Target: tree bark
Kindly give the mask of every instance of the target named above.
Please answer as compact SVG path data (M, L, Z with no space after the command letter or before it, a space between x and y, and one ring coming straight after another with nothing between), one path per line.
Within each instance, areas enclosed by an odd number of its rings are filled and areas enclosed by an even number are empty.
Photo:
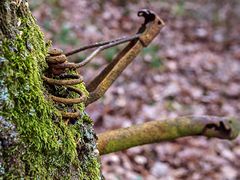
M1 0L0 5L0 99L0 176L4 179L72 179L101 179L101 174L100 170L99 155L96 146L95 135L92 128L93 124L90 118L84 114L84 105L80 103L79 107L83 115L74 125L66 125L62 120L59 111L55 108L55 104L47 98L48 94L46 89L43 84L42 75L46 70L47 66L45 59L48 47L44 41L44 37L36 23L29 9L28 4L25 0ZM84 83L79 86L84 89Z

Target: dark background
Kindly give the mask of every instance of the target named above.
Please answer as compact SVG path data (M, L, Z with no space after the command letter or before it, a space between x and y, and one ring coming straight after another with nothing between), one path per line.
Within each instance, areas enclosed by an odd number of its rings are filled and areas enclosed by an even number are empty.
M46 40L52 40L52 44L57 47L63 48L65 52L90 43L122 36L134 34L142 23L142 19L137 17L137 11L142 8L150 8L159 14L166 21L166 26L150 46L144 50L138 58L127 68L102 99L88 107L87 111L94 120L96 132L102 132L106 130L129 126L151 120L169 118L185 115L195 115L240 116L240 110L240 0L196 0L188 1L144 0L140 1L134 0L114 0L110 1L104 0L95 1L91 0L41 0L29 2L34 15L45 34ZM202 137L194 138L189 137L170 142L156 144L133 148L126 151L110 154L102 157L102 165L103 173L106 179L116 180L120 179L140 180L144 179L149 180L160 179L164 180L187 179L191 180L204 179L234 180L240 179L240 138L232 142L215 139L210 140ZM79 70L87 83L103 66L107 64L123 46L119 46L105 51L88 65ZM90 51L72 57L71 61L79 61L85 58Z

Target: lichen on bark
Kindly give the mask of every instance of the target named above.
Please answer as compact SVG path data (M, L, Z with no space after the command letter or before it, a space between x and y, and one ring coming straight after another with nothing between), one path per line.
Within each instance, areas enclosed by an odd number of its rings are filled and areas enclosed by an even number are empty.
M26 1L2 0L0 4L0 97L0 177L8 179L24 178L43 179L100 179L100 167L96 150L95 136L92 127L92 123L86 114L74 125L67 125L62 121L59 111L54 107L54 103L47 99L47 92L44 87L41 77L42 73L46 70L47 66L45 62L45 58L48 48L45 43L43 35L30 12ZM82 112L85 106L80 105ZM80 87L85 88L83 83Z

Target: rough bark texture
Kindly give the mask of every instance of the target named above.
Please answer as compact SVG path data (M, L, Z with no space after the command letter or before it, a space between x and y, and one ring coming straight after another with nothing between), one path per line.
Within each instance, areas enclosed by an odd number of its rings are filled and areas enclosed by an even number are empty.
M41 76L47 67L45 60L47 49L43 36L29 10L27 1L22 0L1 0L0 3L0 100L0 176L4 179L71 179L100 179L101 175L94 133L92 127L92 121L87 115L83 115L75 125L65 125L61 118L60 114L51 101L47 100L47 92L43 85ZM85 106L81 104L78 108L83 112ZM80 88L85 88L84 84L80 84Z

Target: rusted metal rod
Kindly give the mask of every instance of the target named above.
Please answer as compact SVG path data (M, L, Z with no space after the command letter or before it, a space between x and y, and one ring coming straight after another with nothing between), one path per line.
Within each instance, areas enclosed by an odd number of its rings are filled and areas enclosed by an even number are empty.
M86 46L80 48L70 52L64 54L62 50L54 48L50 50L46 58L49 68L49 72L43 76L43 80L50 86L57 87L55 86L60 86L64 87L66 91L71 91L77 94L77 97L73 98L69 98L64 95L60 95L60 97L58 93L51 92L53 93L48 96L57 103L61 103L73 108L73 104L83 103L87 106L98 99L103 96L106 91L122 72L133 60L141 51L144 47L148 46L153 39L157 36L164 25L164 22L153 12L145 9L138 12L138 16L142 16L146 19L135 35L127 37L119 38L109 41L100 42ZM83 82L82 76L78 74L75 70L87 64L102 51L108 48L122 44L128 42L128 44L104 70L92 81L87 85L87 90L89 91L89 95L87 98L86 94L75 86ZM69 63L66 57L79 52L87 49L99 47L94 51L83 61L79 63ZM81 114L77 109L73 109L74 111L67 112L60 110L62 117L72 119L79 118ZM74 70L72 72L68 70Z
M122 37L115 39L107 41L98 42L88 45L84 46L74 50L64 54L67 56L70 56L74 54L78 53L85 50L94 48L102 46L109 44L112 44L112 46L107 47L109 48L117 45L119 45L114 43L118 43L116 42L124 40L130 41L133 36L126 36ZM134 36L136 36L135 34Z
M178 138L190 136L199 136L214 137L218 138L231 140L236 139L240 131L240 123L239 118L227 117L205 116L185 116L183 117L179 117L172 119L159 120L155 120L136 125L126 128L122 128L114 130L107 131L102 133L98 135L98 140L97 142L100 155L102 155L127 149L141 145L147 144L158 143L158 142L174 140Z
M145 18L145 22L143 24L139 29L137 34L139 34L138 38L132 40L104 70L92 81L88 84L87 89L90 93L88 100L87 98L86 106L99 99L107 90L121 73L133 60L141 51L144 47L148 46L153 39L157 36L164 25L164 22L153 12L145 9L138 12L138 16L141 16Z

